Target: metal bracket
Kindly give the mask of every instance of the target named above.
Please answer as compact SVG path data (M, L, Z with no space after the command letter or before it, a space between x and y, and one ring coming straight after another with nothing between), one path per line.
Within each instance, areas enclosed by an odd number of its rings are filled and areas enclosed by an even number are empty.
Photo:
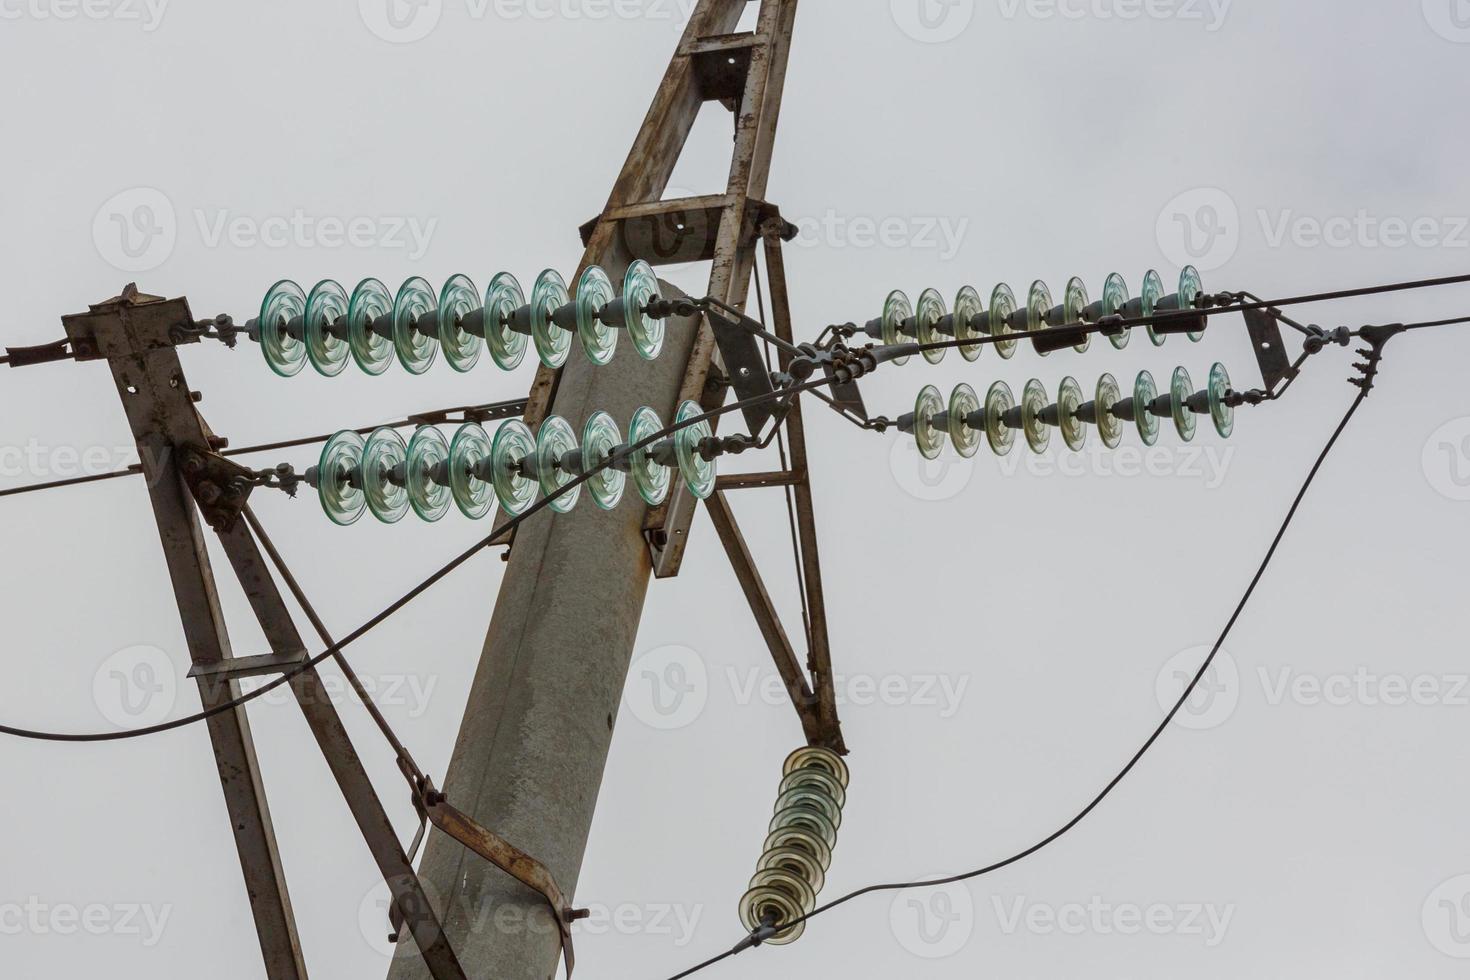
M570 923L590 915L589 910L573 909L548 869L540 862L449 804L445 796L426 778L415 793L413 802L420 815L441 831L543 897L550 908L558 928L567 977L572 975L575 959Z
M241 514L256 481L255 472L214 453L186 450L181 463L181 473L207 523L218 533L230 531Z
M1267 309L1246 309L1243 314L1262 375L1265 388L1273 392L1281 381L1294 379L1300 371L1292 367L1288 356L1276 311Z
M774 388L756 332L764 329L760 323L713 298L708 298L706 312L722 357L726 375L739 400L773 394ZM750 432L759 432L772 415L771 402L743 408L743 414Z

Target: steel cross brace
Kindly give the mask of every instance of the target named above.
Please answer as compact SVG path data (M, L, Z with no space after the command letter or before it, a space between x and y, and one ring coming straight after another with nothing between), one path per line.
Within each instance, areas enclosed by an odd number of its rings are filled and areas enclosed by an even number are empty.
M193 322L186 300L143 295L130 284L122 294L62 320L74 348L108 361L139 451L193 666L205 709L238 698L240 677L297 670L288 683L392 895L393 921L407 925L435 979L460 980L467 978L315 667L299 668L307 657L302 639L247 523L239 519L251 490L250 471L217 455L218 442L197 412L175 345L198 341L185 328ZM244 705L210 717L208 724L268 977L274 980L304 980L307 974ZM414 785L414 803L420 814L509 873L542 892L558 914L569 973L573 960L568 924L575 917L545 867L453 809L426 779ZM272 650L256 657L234 657L196 505L214 529Z
M706 507L800 720L808 742L845 755L832 673L831 654L801 402L798 397L791 402L784 421L790 449L790 471L720 478ZM733 514L726 492L739 489L772 486L789 487L793 493L801 576L808 604L807 669L810 673L810 685ZM783 229L780 221L769 221L762 226L770 293L771 328L777 338L789 344L794 342L782 249ZM782 370L788 366L791 355L783 349L777 354Z

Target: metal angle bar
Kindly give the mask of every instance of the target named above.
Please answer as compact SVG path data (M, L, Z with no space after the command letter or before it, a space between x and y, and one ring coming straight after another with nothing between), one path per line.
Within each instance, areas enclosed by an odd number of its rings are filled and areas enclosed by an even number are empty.
M786 633L752 555L723 492L716 491L706 502L708 514L726 553L798 716L807 740L814 744L820 737L819 722L815 708L816 701L806 678L799 658Z
M756 33L769 41L752 49L745 91L737 113L735 145L727 189L730 196L745 200L764 199L796 11L796 0L766 0L762 3ZM744 206L728 209L721 223L708 294L733 309L744 309L755 259L755 242L744 240ZM682 485L676 485L664 507L650 512L648 523L655 576L662 578L678 575L697 503ZM706 410L716 408L726 398L726 384L710 384L716 349L713 329L706 320L700 330L679 399L698 401Z
M657 202L662 196L704 101L698 90L693 58L682 50L705 37L729 34L737 25L748 0L702 0L687 22L678 53L672 58L602 212L606 215L645 202ZM618 222L601 219L584 239L586 246L576 277L590 264L598 264L617 282L633 259L618 233ZM562 369L537 368L523 419L534 430L548 415L560 383ZM496 537L495 544L512 545L515 536L513 528ZM508 519L502 511L495 519L495 529L502 529Z
M206 436L196 414L171 411L164 406L175 396L188 397L175 380L181 378L177 355L166 342L169 326L193 321L185 301L142 296L132 289L83 313L63 318L69 337L100 349L107 358L139 451L168 570L174 589L190 656L195 665L216 666L233 658L200 523L179 467L179 455L166 450L176 442L203 446ZM209 717L207 725L267 975L274 980L302 980L308 976L244 706ZM238 683L198 679L202 707L208 709L240 696Z
M440 980L456 980L466 977L390 820L315 666L293 677L289 684L364 840L392 894L394 906L416 942L432 975ZM221 543L269 642L287 649L303 643L247 522L239 522L220 534Z
M777 471L727 475L716 477L716 491L727 491L769 487L784 487L796 485L806 479L806 475L798 471Z
M810 481L810 471L800 399L794 399L786 418L791 469L803 477L794 484L795 507L803 577L807 595L809 622L809 667L817 699L820 744L840 753L846 753L838 716L820 560L815 521L815 507ZM771 304L772 328L776 335L789 343L793 340L789 296L779 229L768 223L765 232L765 256ZM783 369L789 364L790 356L784 353L778 354Z

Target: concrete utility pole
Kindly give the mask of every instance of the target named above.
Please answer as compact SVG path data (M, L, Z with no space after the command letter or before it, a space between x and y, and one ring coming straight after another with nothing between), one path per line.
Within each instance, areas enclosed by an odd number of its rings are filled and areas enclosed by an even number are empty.
M532 521L515 532L512 552L445 784L445 792L469 815L546 864L568 895L575 889L651 572L676 574L693 514L693 500L681 489L665 507L651 510L625 503L611 515L585 507L555 520ZM763 201L797 0L761 0L757 30L734 34L746 0L700 0L601 217L586 227L584 265L596 263L617 280L636 257L657 263L711 260L710 296L742 309L768 209ZM437 832L429 840L421 871L430 895L437 895L447 936L469 976L505 980L536 980L555 976L561 946L543 898ZM541 369L531 394L526 420L534 426L552 412L577 421L600 408L626 419L641 404L651 405L668 421L680 400L690 397L712 408L725 400L728 385L715 366L715 337L708 322L673 321L663 356L649 365L622 351L611 365L596 368L576 357L559 373ZM720 193L673 201L660 200L698 112L708 102L721 102L735 114L735 142L728 184ZM413 943L401 943L389 980L425 980L433 975Z

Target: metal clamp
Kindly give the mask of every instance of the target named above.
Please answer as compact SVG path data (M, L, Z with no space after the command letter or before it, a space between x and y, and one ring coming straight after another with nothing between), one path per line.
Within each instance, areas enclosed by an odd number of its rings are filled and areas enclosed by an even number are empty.
M444 794L436 789L432 781L425 776L415 787L414 804L420 815L438 829L542 896L550 907L558 927L567 976L571 976L575 962L570 926L572 922L590 915L590 910L572 908L549 870L540 862L449 804Z

